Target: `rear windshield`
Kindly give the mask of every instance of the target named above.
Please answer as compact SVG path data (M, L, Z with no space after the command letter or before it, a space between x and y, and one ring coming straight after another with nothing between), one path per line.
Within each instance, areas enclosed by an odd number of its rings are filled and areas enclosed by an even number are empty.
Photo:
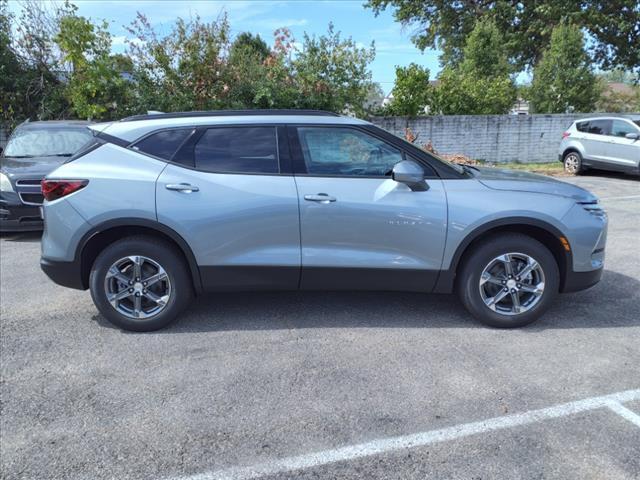
M48 156L71 156L93 138L92 132L86 127L57 127L53 128L18 128L12 135L3 154L7 157L26 158Z

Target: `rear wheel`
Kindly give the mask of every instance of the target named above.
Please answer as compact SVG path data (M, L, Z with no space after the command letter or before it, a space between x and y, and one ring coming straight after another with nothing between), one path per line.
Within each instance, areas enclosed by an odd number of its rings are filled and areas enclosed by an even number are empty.
M531 237L518 234L506 234L492 237L480 244L465 261L458 275L457 287L460 298L467 309L475 318L488 325L503 328L521 327L534 321L546 311L559 292L559 270L554 257L546 247Z
M102 315L113 324L125 330L142 331L153 331L164 327L173 321L182 310L187 307L193 295L190 276L183 258L169 243L148 236L137 236L122 239L108 246L98 257L94 263L90 276L90 289L93 300Z
M563 159L564 169L566 173L573 175L578 175L584 172L585 168L583 167L582 160L580 153L573 151L566 153Z

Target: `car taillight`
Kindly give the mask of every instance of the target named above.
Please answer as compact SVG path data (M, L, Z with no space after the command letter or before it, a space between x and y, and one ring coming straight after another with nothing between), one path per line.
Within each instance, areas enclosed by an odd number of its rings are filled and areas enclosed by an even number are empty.
M566 131L562 134L562 138L563 140L567 138L571 135L571 133L567 131Z
M46 200L51 201L64 197L83 188L88 184L88 180L52 180L44 179L41 183L42 194Z

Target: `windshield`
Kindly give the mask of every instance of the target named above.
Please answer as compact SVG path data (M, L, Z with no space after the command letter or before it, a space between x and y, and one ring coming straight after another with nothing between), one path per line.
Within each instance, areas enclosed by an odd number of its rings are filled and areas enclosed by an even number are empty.
M633 120L634 123L640 127L640 119L636 120Z
M11 137L7 145L4 153L6 157L20 157L25 158L43 156L70 156L73 154L92 138L92 133L87 127L65 128L61 127L59 128L24 128L16 130Z

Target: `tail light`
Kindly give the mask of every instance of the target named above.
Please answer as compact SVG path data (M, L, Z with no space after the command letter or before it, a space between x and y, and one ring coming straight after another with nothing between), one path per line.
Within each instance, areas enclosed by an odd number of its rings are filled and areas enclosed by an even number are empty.
M562 134L562 138L563 140L567 138L571 135L571 133L567 131L566 131Z
M88 180L54 180L44 179L41 183L42 194L46 200L51 201L64 197L83 188L88 184Z

